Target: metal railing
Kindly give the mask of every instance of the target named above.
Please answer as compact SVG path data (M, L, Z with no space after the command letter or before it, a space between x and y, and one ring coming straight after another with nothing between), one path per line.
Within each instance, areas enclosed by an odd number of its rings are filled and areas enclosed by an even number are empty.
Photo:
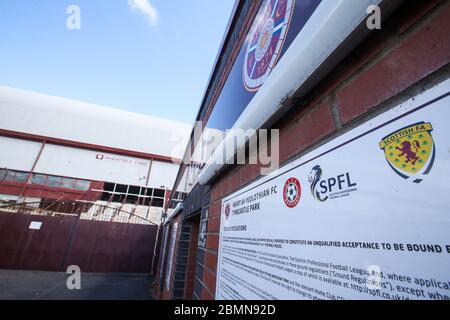
M68 216L74 216L84 220L139 224L153 225L157 225L157 224L140 215L136 207L128 207L122 204L115 204L103 205L85 201L38 201L40 202L5 203L0 203L0 213L21 214L48 216L57 216L61 217Z

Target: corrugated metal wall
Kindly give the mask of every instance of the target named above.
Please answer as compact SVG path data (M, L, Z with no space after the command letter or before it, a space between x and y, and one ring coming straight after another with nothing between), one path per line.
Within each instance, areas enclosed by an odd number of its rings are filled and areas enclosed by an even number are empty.
M22 214L8 214L0 213L0 269L36 270L45 271L65 271L68 265L78 265L82 272L112 272L135 273L150 273L155 245L157 226L82 220L77 217L57 217L37 216ZM33 230L29 228L32 221L43 223L40 230Z

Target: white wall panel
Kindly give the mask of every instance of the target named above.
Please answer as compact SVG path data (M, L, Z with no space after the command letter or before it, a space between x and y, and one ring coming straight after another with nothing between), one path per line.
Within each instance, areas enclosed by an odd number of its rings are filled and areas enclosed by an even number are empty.
M114 182L122 184L138 185L145 185L151 160L146 160L100 152L54 145L47 145L44 150L34 172L63 176L110 182Z
M188 183L187 180L188 175L187 174L188 170L186 169L181 180L180 181L178 187L176 191L182 192L186 192L191 190L192 186L188 186L187 183Z
M36 158L39 153L41 147L41 143L5 137L0 136L0 168L6 168L14 170L25 171L30 171Z
M152 187L159 187L163 186L169 189L172 188L177 175L179 169L179 165L168 163L154 161L152 165L151 170L150 177L148 185Z

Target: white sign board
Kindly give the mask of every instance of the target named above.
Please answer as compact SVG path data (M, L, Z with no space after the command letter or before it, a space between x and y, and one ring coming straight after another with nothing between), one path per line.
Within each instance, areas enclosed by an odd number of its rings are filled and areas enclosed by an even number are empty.
M32 230L40 230L42 226L42 222L32 221L31 222L29 226L29 229Z
M446 81L418 96L380 115L286 166L276 172L225 198L222 203L221 226L216 299L450 299L450 81Z
M0 153L0 168L5 168L13 170L26 171L31 171L34 163L37 157L42 146L42 144L37 142L23 140L19 139L11 138L0 136L0 150L4 151Z

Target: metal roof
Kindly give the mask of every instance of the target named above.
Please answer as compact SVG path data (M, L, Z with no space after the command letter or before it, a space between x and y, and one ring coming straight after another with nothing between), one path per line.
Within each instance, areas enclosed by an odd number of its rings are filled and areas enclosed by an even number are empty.
M182 158L192 127L191 125L183 123L98 105L8 87L0 86L0 129L73 141L108 147L172 157L177 159Z

